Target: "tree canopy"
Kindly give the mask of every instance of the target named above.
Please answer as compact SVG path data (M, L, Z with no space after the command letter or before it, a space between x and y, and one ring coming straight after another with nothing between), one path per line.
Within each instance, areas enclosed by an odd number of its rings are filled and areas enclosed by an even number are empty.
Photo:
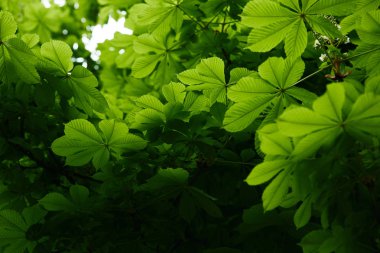
M105 253L109 252L158 253L266 253L270 252L339 253L376 253L380 248L380 0L127 0L68 0L62 7L53 2L47 8L38 0L2 0L0 7L0 253ZM125 27L132 30L132 34L116 33L113 38L99 44L100 59L92 59L82 37L90 37L94 26L107 23L110 18L125 18Z

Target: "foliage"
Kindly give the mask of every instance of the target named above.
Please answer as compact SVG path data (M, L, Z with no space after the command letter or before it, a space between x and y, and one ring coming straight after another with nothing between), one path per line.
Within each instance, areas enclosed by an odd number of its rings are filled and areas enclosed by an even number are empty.
M0 211L0 252L103 252L171 252L236 253L251 252L360 253L380 251L380 127L380 100L379 53L380 1L314 0L145 0L123 1L97 0L68 0L65 6L45 8L39 1L0 1ZM133 35L116 33L114 38L99 45L100 61L94 61L84 47L81 36L89 36L90 26L107 22L109 16L126 18L125 26L133 30Z

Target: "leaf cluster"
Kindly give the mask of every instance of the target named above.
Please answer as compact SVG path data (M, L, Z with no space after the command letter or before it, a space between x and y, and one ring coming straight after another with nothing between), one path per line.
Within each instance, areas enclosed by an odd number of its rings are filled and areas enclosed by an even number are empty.
M0 1L0 174L0 252L59 252L167 252L234 253L253 252L358 253L379 251L380 153L380 123L379 32L380 22L379 1L315 0L148 0L120 1L98 0L69 0L63 8L56 5L46 9L39 1ZM133 30L131 35L116 33L114 38L99 45L100 59L96 63L84 48L82 37L88 36L89 26L107 22L109 16L126 18L125 26Z

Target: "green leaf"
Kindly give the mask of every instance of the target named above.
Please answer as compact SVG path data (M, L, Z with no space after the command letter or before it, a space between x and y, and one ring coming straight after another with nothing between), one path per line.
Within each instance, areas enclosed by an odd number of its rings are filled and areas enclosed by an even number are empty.
M92 162L95 168L103 168L109 160L109 154L113 155L114 157L119 158L122 153L131 150L139 150L145 148L147 142L140 137L128 133L128 128L127 128L124 123L113 120L104 120L99 123L99 127L101 131L102 136L91 123L83 119L78 119L71 121L65 125L65 133L66 135L55 140L52 144L52 151L58 155L67 157L66 162L67 165L78 166L84 165L92 159Z
M288 35L294 21L294 19L287 19L289 20L282 21L275 23L270 24L267 26L255 28L251 31L247 39L248 47L246 47L254 52L267 52L277 46L280 42L284 40L287 35Z
M299 5L299 1L297 0L280 0L280 4L281 3L286 6L290 8L295 11L300 12L301 10Z
M26 44L21 40L17 38L12 38L1 44L0 49L0 72L1 78L4 83L10 83L13 81L17 82L21 79L24 83L35 84L40 82L40 78L34 66L36 62L36 57Z
M46 211L41 208L37 203L36 205L23 209L22 214L23 217L25 221L28 226L39 223L45 216L47 213Z
M265 94L274 94L277 90L275 87L264 80L260 78L244 77L238 81L236 85L229 86L228 89L228 98L233 101L237 102L254 98L255 96L259 96Z
M302 11L306 11L311 7L317 2L320 0L301 0L302 6Z
M151 74L155 69L157 65L162 59L162 55L145 55L147 56L138 57L135 61L132 66L132 75L136 78L143 78Z
M336 122L333 121L319 114L318 113L307 108L299 107L293 107L295 108L290 108L285 111L278 119L277 123L280 130L283 133L287 136L294 137L306 135L316 131L320 131L326 129L332 128L337 126Z
M297 87L291 87L291 88L286 90L286 94L287 94L302 102L306 105L311 105L314 100L318 97L317 95L305 89Z
M311 197L309 197L305 199L301 205L297 210L294 216L294 223L298 229L306 225L309 221L311 217L312 205L311 207L312 202L311 201Z
M327 86L327 91L324 95L319 98L314 102L313 107L314 111L319 113L321 115L326 117L335 122L342 122L343 118L342 113L343 106L345 102L345 90L343 85L339 84L332 84Z
M188 92L185 99L184 104L184 109L185 111L196 112L204 110L206 110L207 107L205 106L207 105L209 101L208 100L204 95L200 95L193 92Z
M38 44L40 40L39 41L39 36L36 34L26 34L22 35L22 40L27 44L29 48L33 48L34 47Z
M42 56L50 61L51 66L48 67L51 72L54 68L57 72L60 76L66 76L73 68L73 64L71 58L73 54L72 50L71 49L66 43L62 41L52 40L52 41L44 43L41 47L41 54Z
M147 1L147 4L142 4L139 16L137 22L148 26L151 32L163 33L167 33L171 28L178 32L182 25L183 19L183 13L181 9L177 7L178 1L170 0L165 1Z
M51 211L70 211L74 209L75 209L75 207L74 203L69 200L64 196L60 193L53 192L46 194L46 196L39 200L39 202L46 210Z
M380 76L376 76L372 78L366 80L365 91L366 93L370 93L371 92L377 95L380 95Z
M285 38L285 51L287 56L295 58L301 56L301 54L305 51L307 44L307 39L308 39L306 26L305 25L302 19L298 19L292 24L290 24L291 28L290 28L288 33Z
M302 77L305 67L304 62L299 58L288 58L284 60L283 58L271 57L259 66L258 71L260 76L274 86L282 89L291 87Z
M246 77L258 78L259 77L257 72L255 71L251 71L245 68L235 68L230 71L230 79L228 84L231 85L236 83L243 78Z
M292 12L287 9L282 7L277 3L273 1L258 0L256 1L251 1L244 7L242 15L242 24L251 27L255 27L255 28L269 25L275 23L289 23L289 20L294 18L296 14Z
M52 33L59 33L60 31L62 21L66 18L68 14L63 13L59 8L46 8L39 2L29 2L29 5L23 7L23 22L19 26L20 30L24 33L37 33L42 41L40 42L45 42L50 41L52 37Z
M132 76L139 78L143 78L149 76L155 81L161 84L165 84L173 80L176 73L182 69L182 65L178 59L178 51L181 45L172 34L164 33L158 33L156 34L142 34L135 40L133 48L140 55L137 55L132 66Z
M209 89L225 87L226 85L225 77L224 72L224 63L221 59L216 57L211 58L203 59L200 64L196 65L196 69L187 70L182 72L178 75L178 79L184 84L189 85L186 90L205 90Z
M380 97L372 93L365 93L359 97L352 107L352 109L345 122L345 129L351 134L359 138L366 134L374 136L380 137L380 132L379 128L380 120L380 113L379 109L380 103Z
M307 13L310 14L333 15L336 16L343 16L348 15L352 13L355 7L356 1L354 0L319 0L309 8L308 7Z
M375 45L380 45L380 43L378 39L378 36L380 36L380 10L374 10L363 14L360 22L360 26L357 29L358 34L361 40L367 43Z
M201 190L195 187L191 187L187 189L187 190L195 200L198 206L204 210L207 214L213 217L219 218L223 217L223 215L219 207L214 203L215 199Z
M270 105L271 100L274 99L275 95L263 95L247 100L242 101L244 102L237 103L227 110L223 123L224 127L227 131L235 132L240 131L244 129L250 125L262 112L266 108Z
M138 53L139 54L153 53L160 54L164 53L166 49L165 47L160 40L160 37L156 37L151 35L152 34L143 34L139 36L138 36L136 40L134 40L133 45L134 51Z
M313 30L314 31L327 36L330 38L340 38L342 35L336 25L335 25L329 20L323 16L317 15L318 16L311 15L307 15L306 18L307 22L309 23Z
M281 172L271 182L265 189L262 196L264 210L267 211L271 210L279 206L284 200L286 195L288 194L290 181L290 175L291 169L287 168Z
M311 157L315 154L321 146L328 145L332 143L342 132L342 128L327 128L329 129L320 130L316 132L311 133L303 137L299 140L297 142L292 153L292 160L300 160Z
M168 102L174 102L183 103L186 95L185 91L185 87L183 84L174 82L171 82L171 83L162 87L162 91L163 95Z
M263 63L259 66L258 70L260 77L267 81L271 84L276 87L283 87L283 71L285 68L285 62L283 58L275 57L270 57Z
M277 127L276 124L267 124L262 128L258 131L260 140L261 141L260 146L260 150L266 154L269 155L277 155L288 156L292 153L293 149L293 145L290 138L284 135L279 132Z
M15 35L17 28L17 24L14 19L13 15L9 12L5 11L0 11L0 41L4 41L3 42L12 37Z
M133 150L140 150L145 148L147 143L145 140L138 136L128 133L128 128L125 123L114 120L103 120L99 123L99 127L105 137L104 141L106 145L111 151L115 153L115 157L122 153Z
M180 188L186 186L188 181L189 175L189 173L185 170L181 168L175 168L177 169L170 168L166 168L168 169L162 169L158 170L157 174L152 177L148 179L146 183L140 186L139 190L145 191L149 191L153 192L158 190L174 188Z
M365 15L367 12L378 9L380 2L379 0L357 0L356 3L355 12L351 15L344 18L341 20L340 24L342 27L342 31L345 35L346 34L350 32L354 29L355 29L356 25L361 22L362 15Z
M285 169L289 166L289 161L287 160L277 160L273 161L265 161L256 166L251 172L248 176L245 181L250 185L258 185L264 183L268 181L274 177L280 172Z
M4 209L6 210L0 210L0 226L3 227L7 227L12 230L24 231L25 232L27 230L28 226L25 222L25 221L20 214L16 211L8 209Z
M330 232L326 230L314 230L303 237L301 243L300 241L300 245L305 253L311 253L320 252L319 249L324 241L331 237L331 232Z
M65 85L70 88L70 89L73 94L76 106L82 109L88 114L93 114L93 110L100 112L104 112L108 105L107 101L97 88L98 82L96 78L90 71L85 68L81 66L75 66L73 70L70 75L66 77L63 81L63 86Z
M144 95L135 100L136 105L145 109L147 109L147 108L155 110L159 112L163 112L164 106L161 101L157 98L151 95Z
M140 111L136 113L134 119L133 128L138 128L136 129L145 130L151 128L153 128L159 126L165 122L166 120L164 113L158 111L150 108L148 108Z
M85 186L79 185L72 185L70 188L70 195L75 205L83 206L87 204L88 204L89 198L89 191Z

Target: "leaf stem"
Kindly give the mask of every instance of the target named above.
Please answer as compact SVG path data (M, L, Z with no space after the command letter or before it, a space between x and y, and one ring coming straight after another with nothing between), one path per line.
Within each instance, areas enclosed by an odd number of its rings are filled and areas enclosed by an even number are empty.
M179 5L177 5L177 9L178 7L188 18L189 16L189 19L201 27L201 29L206 29L207 27L208 26L203 26L205 25L194 18L194 17L190 15Z
M317 74L332 66L332 64L330 64L322 68L317 71L316 71L305 77L299 80L290 86L289 87L289 88L294 86L304 81Z
M294 86L302 82L315 75L332 66L331 62L330 64L307 76L299 80L290 86L289 87L289 88ZM380 50L380 46L379 48L376 48L368 50L359 54L355 55L342 59L342 62L344 62L354 58L362 56L375 51Z
M359 57L366 54L379 50L380 50L380 47L372 49L371 49L364 52L360 53L356 55L351 56L344 59L342 60L345 61L358 57Z

